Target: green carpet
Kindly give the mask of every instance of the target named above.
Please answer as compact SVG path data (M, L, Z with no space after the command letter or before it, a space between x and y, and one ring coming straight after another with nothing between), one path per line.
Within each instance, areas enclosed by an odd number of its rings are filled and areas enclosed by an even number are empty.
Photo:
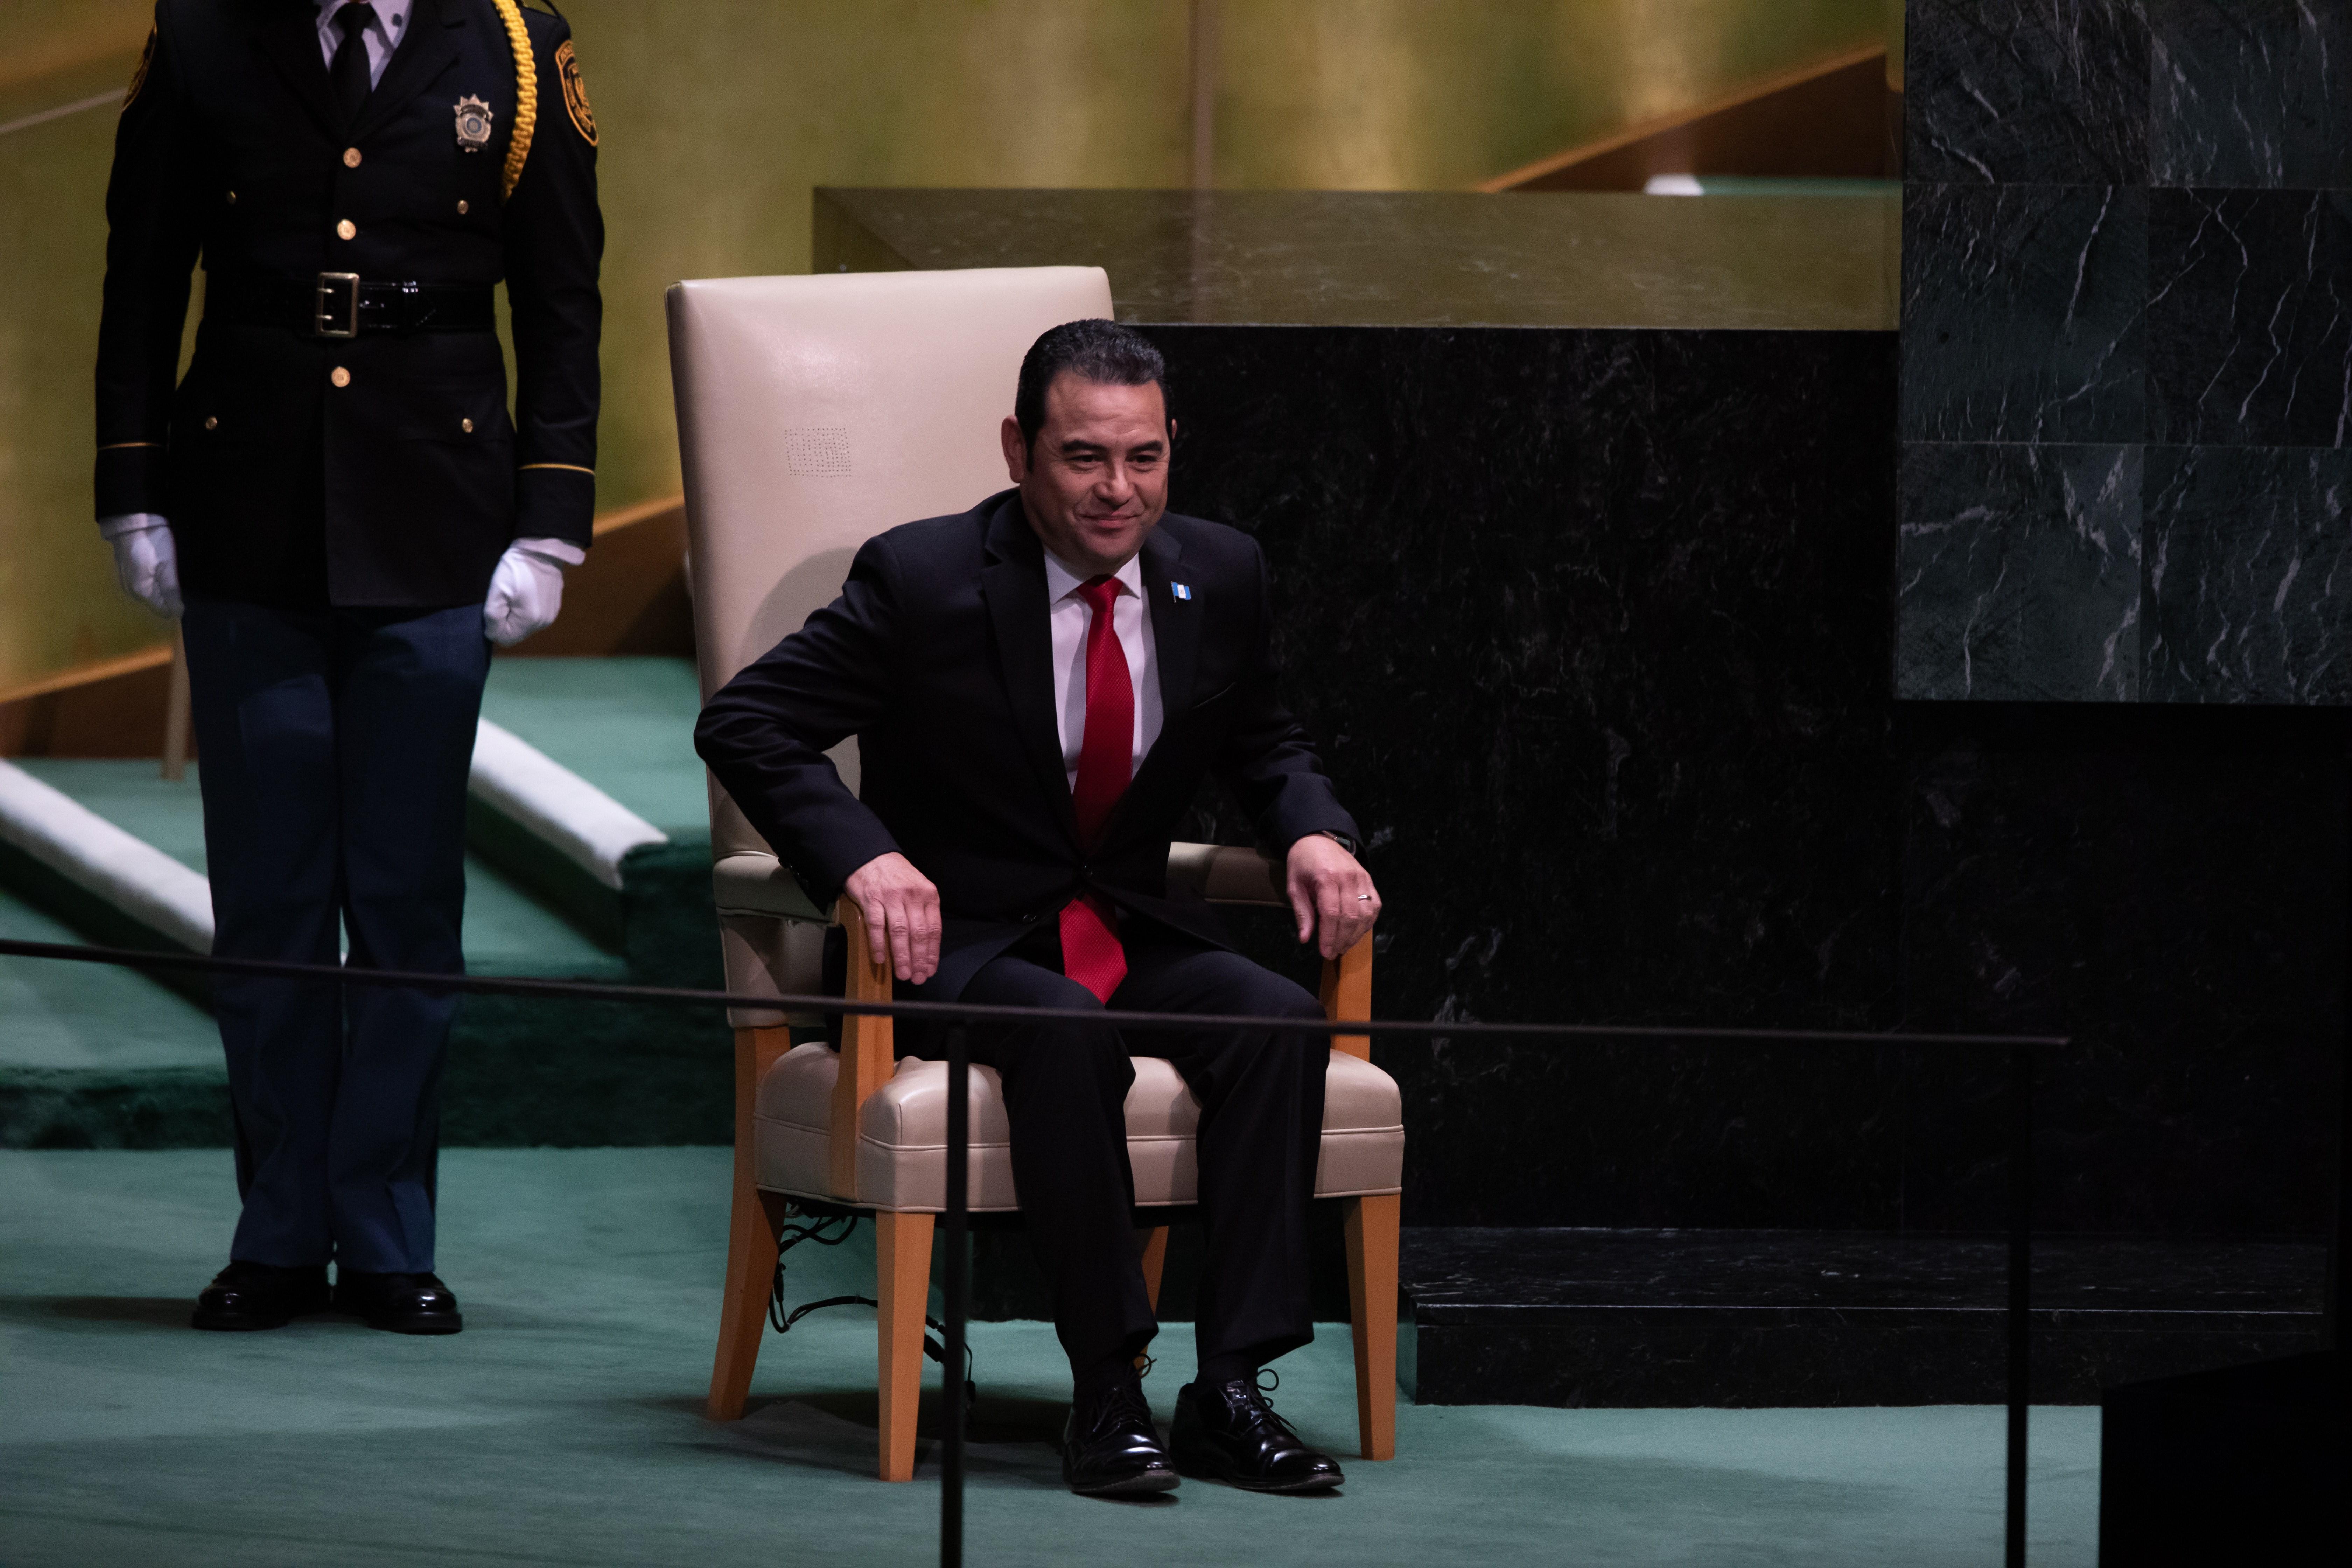
M875 1481L872 1315L829 1310L766 1342L751 1416L729 1426L701 1417L721 1273L727 1152L711 1149L454 1151L442 1163L442 1271L462 1296L469 1328L455 1340L405 1340L330 1318L257 1336L201 1336L184 1328L187 1300L217 1264L235 1207L225 1153L0 1152L0 1542L13 1568L124 1561L256 1566L311 1563L805 1564L934 1561L936 1458L927 1447L914 1484ZM1061 1490L1054 1448L1066 1383L1047 1326L979 1324L968 1555L973 1563L1108 1562L1300 1564L1710 1563L1927 1568L1999 1562L2000 1413L1991 1408L1605 1411L1402 1406L1396 1461L1354 1463L1351 1381L1344 1327L1286 1360L1278 1406L1349 1464L1349 1486L1335 1499L1269 1500L1197 1481L1156 1504L1087 1502ZM2098 1412L2037 1410L2031 1514L2036 1565L2094 1562ZM869 1287L870 1252L794 1253L793 1300ZM1189 1362L1189 1334L1171 1325L1148 1389L1163 1421Z
M443 1086L445 1142L486 1145L723 1142L730 1138L731 1040L720 1014L473 995L461 1002ZM29 1001L0 1009L0 1146L21 1148L150 1148L226 1144L231 1131L216 1037L202 1015L138 974L0 959L0 986L15 985ZM467 854L464 938L468 972L488 975L548 975L605 982L714 987L721 984L705 827L691 841L645 850L627 864L625 941L615 952L480 854ZM147 761L31 759L25 769L196 870L206 868L195 769L185 783L165 784ZM513 661L625 667L608 740L623 749L645 743L657 707L639 688L677 695L678 660ZM118 931L72 928L0 887L0 928L35 941L116 941ZM581 714L601 679L593 668L572 670L560 711L519 701L542 731L571 730L590 744L600 731ZM641 781L660 770L625 761L617 772ZM688 740L681 742L698 799L701 773ZM648 787L633 805L656 805ZM169 1037L167 1050L142 1044Z
M520 658L494 660L484 700L484 715L590 782L667 835L673 842L634 850L623 863L624 888L616 897L478 801L469 818L469 837L504 877L534 893L625 957L629 972L644 984L717 988L723 984L709 893L709 800L705 773L692 748L692 731L700 705L696 668L688 658L631 657L612 658Z
M630 656L626 658L510 658L493 660L483 702L483 715L572 770L677 840L709 843L709 803L704 770L693 749L693 728L701 705L697 671L691 659Z
M226 1071L214 1022L198 1005L139 972L112 967L0 957L0 1148L226 1145L231 1134ZM48 914L0 889L0 935L32 942L72 943L87 938Z
M469 972L491 974L551 974L614 981L626 979L626 964L507 879L477 855L467 859L467 900L464 917L465 951ZM163 782L151 761L24 759L18 763L27 772L194 870L207 871L197 765L192 764L184 783Z
M0 956L0 1069L121 1069L220 1068L219 1039L209 1016L180 995L134 970ZM74 943L82 940L73 929L4 889L0 889L0 935L33 942Z

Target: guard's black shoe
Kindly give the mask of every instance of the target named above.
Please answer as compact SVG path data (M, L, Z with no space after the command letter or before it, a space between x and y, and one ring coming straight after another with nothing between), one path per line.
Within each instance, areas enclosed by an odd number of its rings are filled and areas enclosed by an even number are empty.
M433 1273L367 1272L338 1268L333 1307L338 1311L362 1318L370 1328L410 1334L453 1334L462 1331L463 1322L455 1294Z
M1161 1492L1177 1487L1181 1481L1160 1442L1138 1378L1129 1377L1114 1381L1073 1405L1063 1438L1063 1469L1066 1481L1076 1494L1090 1496L1130 1496Z
M234 1259L200 1294L191 1319L193 1328L208 1331L236 1331L272 1329L285 1325L293 1317L327 1311L331 1301L324 1266L290 1268Z
M1272 1408L1254 1380L1240 1379L1219 1384L1187 1384L1179 1393L1172 1431L1172 1447L1178 1468L1184 1473L1221 1479L1247 1490L1287 1493L1322 1491L1342 1485L1344 1476L1334 1460L1307 1445Z

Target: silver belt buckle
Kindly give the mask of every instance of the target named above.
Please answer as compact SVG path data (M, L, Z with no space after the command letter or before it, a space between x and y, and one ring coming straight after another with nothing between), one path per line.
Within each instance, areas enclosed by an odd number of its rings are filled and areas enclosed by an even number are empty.
M314 333L320 338L349 339L358 336L360 274L349 272L322 272L317 275L314 322ZM339 303L343 309L345 324L340 328L331 323L331 314ZM341 300L337 297L337 289L342 290Z

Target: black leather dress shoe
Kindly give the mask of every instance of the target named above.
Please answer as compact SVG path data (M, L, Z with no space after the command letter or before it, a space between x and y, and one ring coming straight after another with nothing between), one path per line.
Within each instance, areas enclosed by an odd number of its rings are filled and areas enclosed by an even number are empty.
M233 1259L200 1294L190 1321L196 1330L236 1331L272 1329L285 1325L293 1317L325 1312L331 1305L325 1267L285 1268Z
M337 1311L362 1318L370 1328L411 1334L453 1334L462 1331L463 1322L455 1294L433 1273L367 1272L338 1268L333 1306Z
M1328 1457L1312 1448L1273 1410L1254 1380L1236 1380L1221 1384L1186 1384L1179 1393L1171 1446L1181 1472L1220 1479L1244 1489L1288 1493L1328 1490L1343 1483L1341 1468Z
M1160 1492L1178 1487L1181 1479L1168 1460L1138 1381L1131 1377L1113 1382L1073 1405L1063 1439L1063 1468L1066 1481L1076 1494L1090 1496L1130 1496Z

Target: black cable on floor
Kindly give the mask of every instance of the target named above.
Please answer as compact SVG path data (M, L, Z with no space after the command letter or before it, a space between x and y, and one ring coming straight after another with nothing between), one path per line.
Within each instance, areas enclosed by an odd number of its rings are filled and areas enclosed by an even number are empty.
M785 1254L804 1241L833 1247L849 1239L857 1226L858 1215L828 1215L805 1217L807 1224L786 1223L780 1234L778 1256L772 1284L768 1320L778 1333L787 1332L802 1318L816 1310L839 1306L860 1305L879 1310L875 1298L854 1295L835 1296L803 1304L787 1312L785 1305ZM944 1323L926 1314L925 1355L945 1368ZM967 1410L977 1404L973 1353L967 1343L964 1384ZM787 1212L799 1217L797 1208Z

